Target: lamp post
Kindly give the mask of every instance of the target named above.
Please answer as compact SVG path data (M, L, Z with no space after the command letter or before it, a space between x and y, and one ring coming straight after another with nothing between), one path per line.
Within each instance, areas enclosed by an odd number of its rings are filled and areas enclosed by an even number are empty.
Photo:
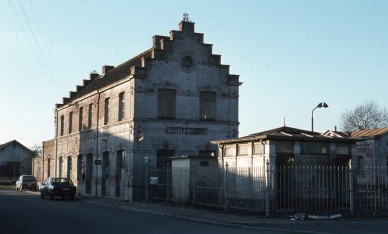
M314 110L318 108L323 108L321 107L325 108L330 107L324 102L319 103L312 111L311 124L311 130L313 133L314 129L313 114Z

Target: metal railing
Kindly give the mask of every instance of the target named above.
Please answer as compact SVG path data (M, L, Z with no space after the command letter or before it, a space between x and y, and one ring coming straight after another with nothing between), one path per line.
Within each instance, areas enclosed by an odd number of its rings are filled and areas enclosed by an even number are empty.
M156 170L146 167L145 180L147 184L145 191L145 200L157 200L188 204L195 206L201 206L233 211L257 213L268 215L277 213L306 212L314 213L323 212L338 212L351 215L377 214L388 215L388 182L387 167L370 167L365 169L362 175L352 171L349 166L280 166L282 167L226 168L196 167L189 169L172 169Z

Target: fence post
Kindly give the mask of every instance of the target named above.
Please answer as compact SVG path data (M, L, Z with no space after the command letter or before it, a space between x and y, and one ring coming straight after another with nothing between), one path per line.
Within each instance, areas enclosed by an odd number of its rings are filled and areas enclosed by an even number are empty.
M196 165L194 164L193 163L193 168L192 172L193 170L192 177L192 188L193 202L193 206L195 206L196 202L196 198L195 183L195 169Z
M170 182L169 184L170 180L170 164L171 163L167 162L167 169L166 171L167 175L166 190L166 194L167 192L166 197L168 202L170 202Z
M353 173L351 164L351 160L350 158L348 166L349 172L348 171L349 177L349 186L350 194L349 203L350 201L349 207L351 215L354 215L354 199L353 182Z
M149 189L148 191L149 187L149 157L147 156L143 159L145 159L145 166L144 177L145 175L144 180L145 196L145 201L148 202L149 196Z
M269 192L270 176L270 164L267 158L266 167L266 181L265 198L265 213L267 217L270 215L270 209L269 196Z
M224 192L225 197L224 206L224 211L228 211L228 164L226 161L225 165L224 176L224 188L225 194Z

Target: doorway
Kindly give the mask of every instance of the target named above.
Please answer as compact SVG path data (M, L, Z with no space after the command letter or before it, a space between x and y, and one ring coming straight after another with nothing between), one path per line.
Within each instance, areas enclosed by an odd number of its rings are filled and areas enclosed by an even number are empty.
M109 196L109 192L110 176L110 157L109 152L104 152L102 158L102 195L105 196Z
M116 156L116 173L115 183L116 181L115 190L115 196L117 197L119 197L123 194L121 193L122 187L123 177L122 172L123 174L122 170L124 167L125 151L123 150L118 150Z
M86 171L85 176L86 190L86 194L90 194L92 189L92 184L93 166L93 154L89 153L86 157Z
M294 185L293 187L294 180L293 169L293 164L295 156L293 153L278 153L276 156L276 163L277 179L276 177L277 184L277 209L287 209L292 207L292 198Z

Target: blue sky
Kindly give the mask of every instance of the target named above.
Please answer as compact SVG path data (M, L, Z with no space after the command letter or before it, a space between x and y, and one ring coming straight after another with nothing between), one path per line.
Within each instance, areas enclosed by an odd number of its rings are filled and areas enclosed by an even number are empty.
M238 1L146 0L141 1L63 0L9 0L0 2L0 144L16 139L28 147L54 138L54 109L56 103L60 103L94 70L100 72L103 65L118 65L152 47L152 35L169 35L170 30L177 30L185 11L194 23L196 32L204 33L205 43L213 44L213 53L222 55L221 63L230 65L230 73L240 75L240 92L239 131L242 136L282 126L285 122L287 126L310 130L312 109L320 102L325 101L330 108L314 110L314 130L320 132L339 126L341 113L372 99L382 108L388 108L388 1L368 0L337 1L333 0Z

